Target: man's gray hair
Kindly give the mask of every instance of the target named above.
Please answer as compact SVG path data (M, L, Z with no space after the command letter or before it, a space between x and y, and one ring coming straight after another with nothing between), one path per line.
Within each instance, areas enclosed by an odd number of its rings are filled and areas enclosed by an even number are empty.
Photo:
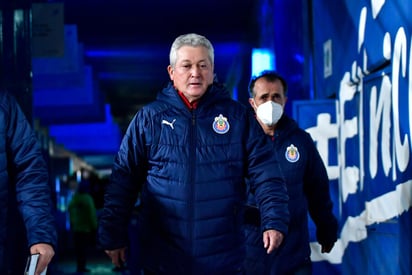
M200 47L198 46L204 47L208 50L208 54L211 64L214 65L214 49L210 41L205 37L201 35L194 33L188 33L190 34L186 34L178 36L172 44L169 56L170 65L173 67L175 66L177 59L177 51L183 46Z

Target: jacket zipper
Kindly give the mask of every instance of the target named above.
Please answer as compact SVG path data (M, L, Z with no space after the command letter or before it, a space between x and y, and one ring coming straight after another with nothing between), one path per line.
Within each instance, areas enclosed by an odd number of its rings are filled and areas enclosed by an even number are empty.
M193 226L195 213L194 215L195 208L194 204L195 198L195 186L196 152L196 111L191 109L191 118L190 137L189 164L190 162L189 179L189 206L191 210L190 217L191 222L188 223L190 227L189 230L189 234L191 242L191 247L192 255L195 251L194 232Z

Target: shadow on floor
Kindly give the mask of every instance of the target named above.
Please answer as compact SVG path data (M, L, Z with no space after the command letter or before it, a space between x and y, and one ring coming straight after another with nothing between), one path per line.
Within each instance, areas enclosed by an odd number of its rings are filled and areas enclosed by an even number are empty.
M94 250L90 252L90 256L87 263L87 269L89 269L89 272L76 272L76 264L75 255L71 252L64 255L57 255L52 264L50 264L48 270L47 275L79 275L84 274L107 275L128 275L130 274L127 268L120 270L115 269L114 265L113 265L108 257L103 251Z

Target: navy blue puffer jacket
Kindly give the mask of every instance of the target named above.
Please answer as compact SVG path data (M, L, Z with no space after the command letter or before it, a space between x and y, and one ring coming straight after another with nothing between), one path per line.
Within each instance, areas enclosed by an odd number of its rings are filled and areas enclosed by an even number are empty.
M322 245L331 245L337 240L338 230L337 220L333 213L333 204L330 196L328 175L320 155L312 138L306 131L298 127L297 123L286 115L283 115L277 125L272 142L272 152L278 156L286 181L289 197L289 206L290 220L288 233L279 249L269 255L261 246L260 229L259 224L245 224L245 230L247 237L247 247L246 274L250 275L260 274L264 275L295 274L296 270L306 264L310 264L310 254L308 220L308 212L316 225L317 241ZM252 191L247 198L250 205L255 205L255 200Z
M4 91L0 91L0 270L4 269L6 265L4 261L5 253L10 253L5 251L5 244L8 230L16 230L7 226L8 207L10 200L16 200L23 217L24 223L27 229L27 238L29 247L34 244L39 243L48 243L55 247L56 243L57 235L54 222L54 218L51 211L51 202L50 191L48 181L48 169L35 133L26 119L24 114L13 97Z
M250 110L243 105L231 99L227 89L215 83L208 90L199 102L196 109L190 110L186 107L175 89L170 85L160 92L156 101L142 108L130 123L113 166L111 181L106 190L105 205L100 221L99 235L101 244L104 249L114 249L127 246L127 226L131 211L139 192L141 192L140 229L139 236L144 267L158 274L233 274L241 271L244 257L244 239L241 229L243 218L243 207L246 198L244 178L253 178L251 188L255 190L257 202L261 206L263 230L273 229L286 233L288 224L287 192L277 159L271 150L271 146Z

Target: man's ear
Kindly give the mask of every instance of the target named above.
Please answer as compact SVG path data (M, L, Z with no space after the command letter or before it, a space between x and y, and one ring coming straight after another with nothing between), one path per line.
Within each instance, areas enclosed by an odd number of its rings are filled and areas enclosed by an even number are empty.
M172 66L170 64L167 68L168 74L169 74L169 78L173 81L173 77L174 71Z
M249 102L252 108L256 111L257 107L253 98L249 98Z

